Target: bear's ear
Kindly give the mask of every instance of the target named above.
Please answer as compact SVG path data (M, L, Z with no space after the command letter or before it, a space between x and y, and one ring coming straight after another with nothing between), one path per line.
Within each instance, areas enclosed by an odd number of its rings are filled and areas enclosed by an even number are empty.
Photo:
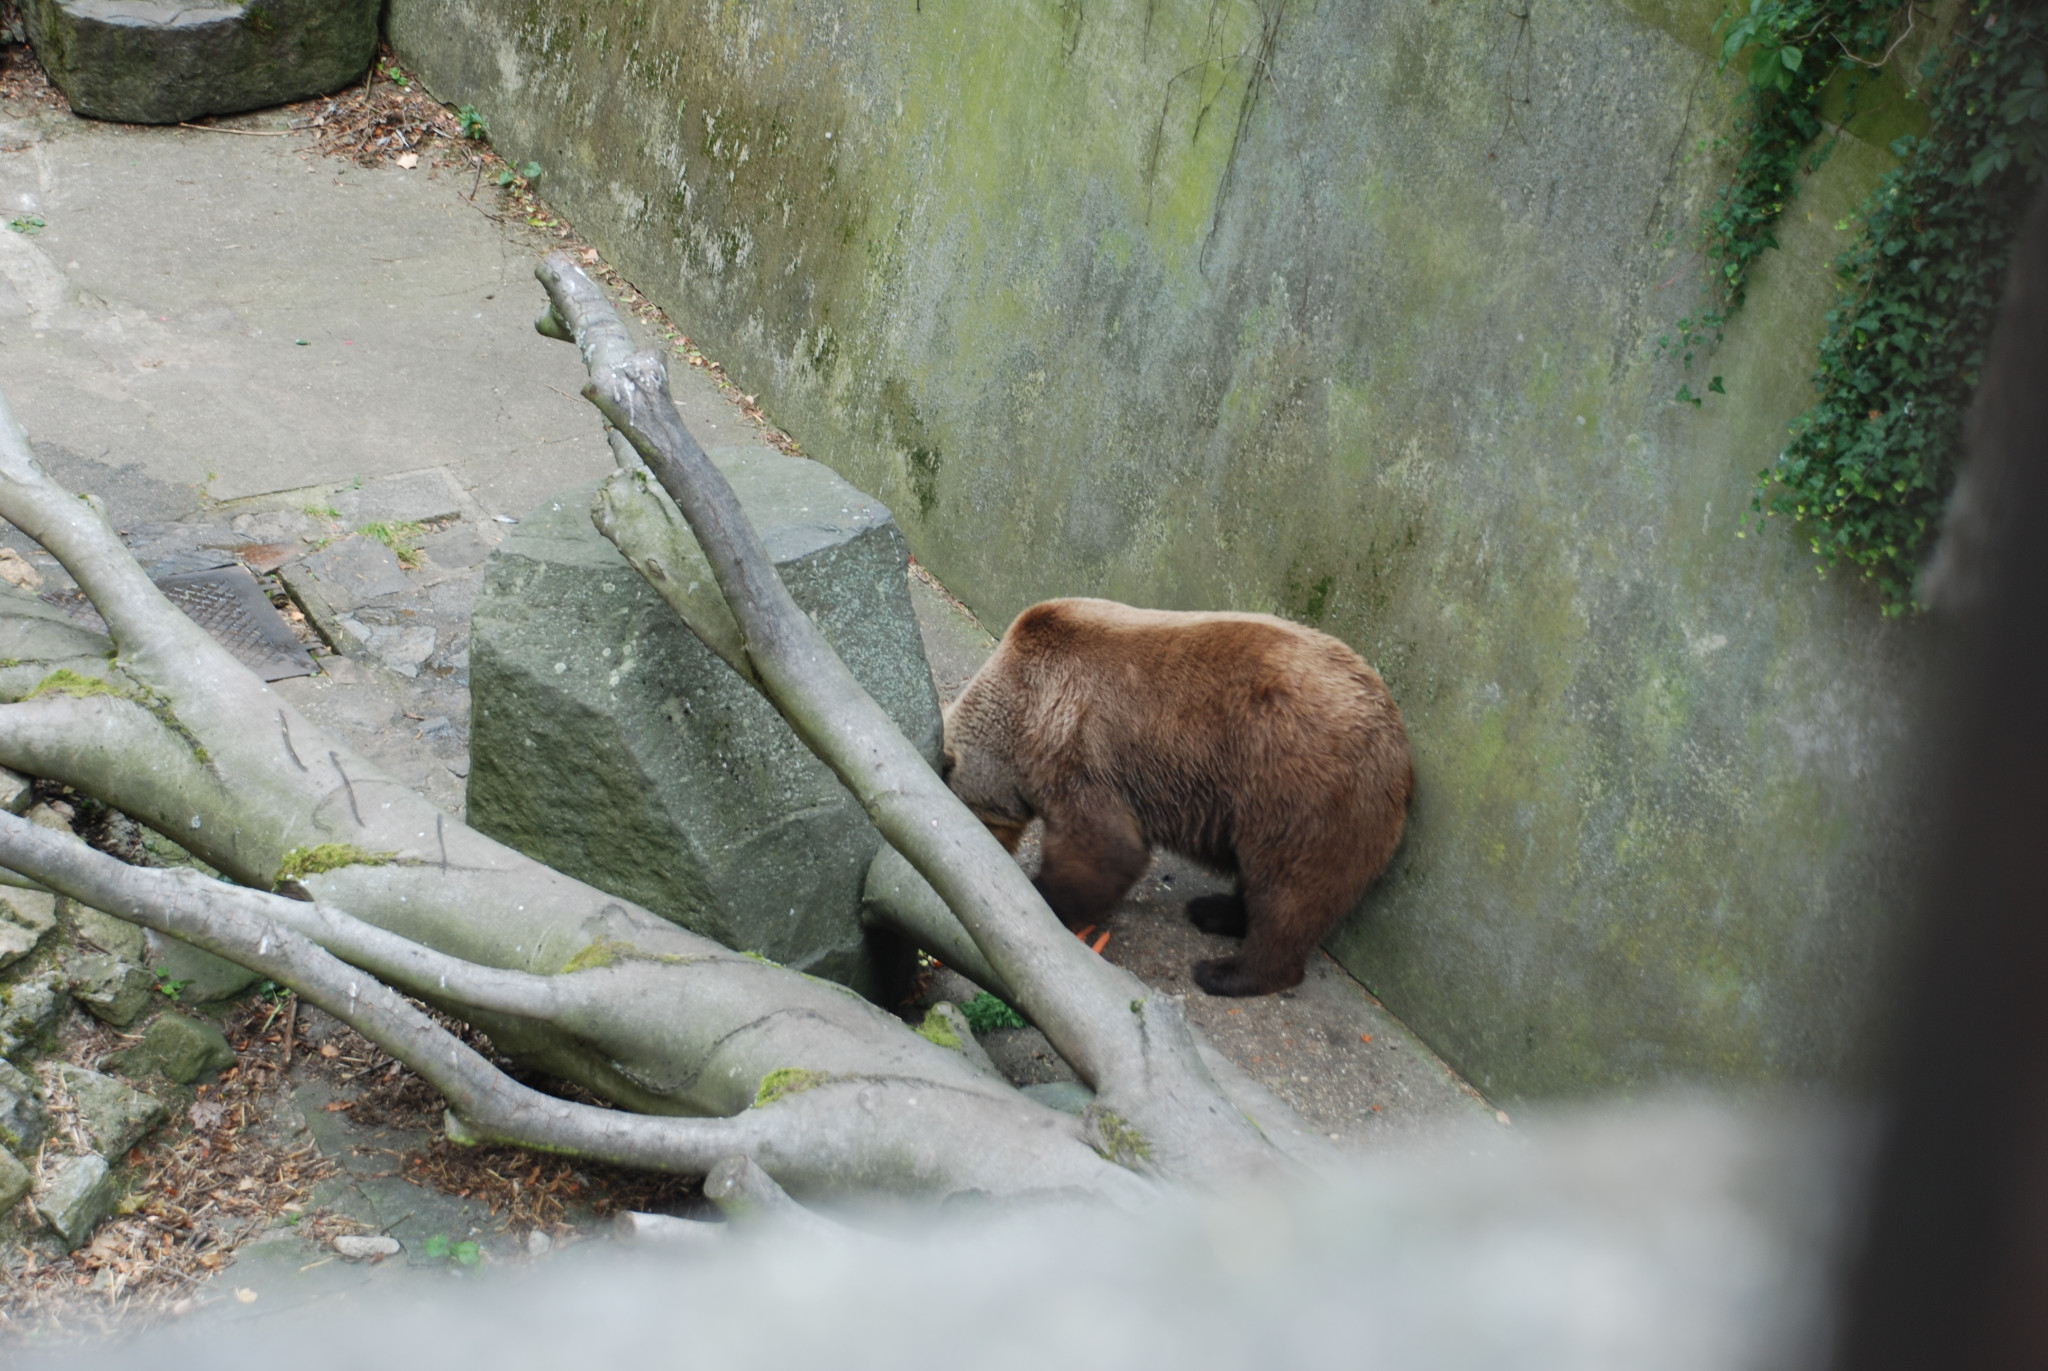
M958 756L951 747L944 747L942 751L940 773L942 780L948 781L958 765Z

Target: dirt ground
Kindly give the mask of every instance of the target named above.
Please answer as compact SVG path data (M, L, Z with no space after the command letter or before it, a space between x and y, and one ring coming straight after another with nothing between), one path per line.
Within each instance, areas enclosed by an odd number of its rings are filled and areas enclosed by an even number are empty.
M441 1132L439 1099L397 1062L287 992L263 984L193 1011L218 1021L237 1054L234 1066L195 1087L151 1084L172 1118L126 1155L128 1198L87 1244L70 1253L18 1211L0 1222L0 1346L141 1329L166 1320L267 1315L390 1280L471 1279L499 1265L537 1260L566 1244L609 1238L608 1217L624 1209L702 1216L707 1210L691 1185L507 1149L458 1149ZM1299 989L1252 1001L1212 1000L1191 985L1190 963L1225 950L1228 940L1197 933L1180 913L1185 899L1218 886L1188 864L1162 858L1108 924L1104 955L1186 1002L1187 1014L1219 1047L1342 1145L1366 1148L1455 1119L1508 1123L1335 963L1319 956ZM448 175L470 174L475 201L529 255L564 246L578 252L650 336L662 339L714 386L732 423L751 425L786 453L799 448L667 319L577 238L573 227L485 146L463 138L455 115L393 75L381 56L382 78L338 96L256 116L321 155L368 166L411 157ZM323 674L294 686L303 709L439 801L459 806L467 766L467 677L457 668L411 676L322 651ZM915 567L913 591L942 698L956 694L992 641L944 589ZM7 47L0 70L0 108L13 117L61 114L63 104L22 46ZM1006 1029L986 1035L991 1052L1021 1082L1072 1077L1033 1030ZM82 1013L71 1014L50 1058L88 1067L132 1039ZM134 834L81 798L50 791L96 843L134 859L150 860ZM399 1254L358 1265L339 1256L333 1238L387 1235L401 1243ZM923 996L966 997L969 989L934 977ZM67 926L69 948L89 946L86 934Z

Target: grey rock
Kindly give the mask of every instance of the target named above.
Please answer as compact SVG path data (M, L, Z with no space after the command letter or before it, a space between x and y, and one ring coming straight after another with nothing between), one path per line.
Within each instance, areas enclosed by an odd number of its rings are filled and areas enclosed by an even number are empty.
M13 814L23 814L34 802L32 782L29 778L6 768L0 768L0 809Z
M0 1217L10 1212L19 1201L28 1194L33 1185L33 1176L25 1165L10 1150L0 1149Z
M104 1156L119 1157L169 1116L163 1102L107 1075L62 1063L54 1069L58 1086L71 1098L80 1125L93 1148Z
M9 965L33 951L56 923L56 898L53 894L9 887L0 887L0 968Z
M71 992L74 999L101 1020L120 1028L132 1024L157 997L157 979L153 973L134 963L107 953L91 953L74 959L66 966L71 978Z
M101 1064L130 1077L140 1077L156 1071L171 1081L186 1084L233 1064L236 1055L223 1034L215 1025L174 1012L165 1012L148 1026L140 1043L108 1055Z
M858 913L863 876L881 841L855 799L795 737L778 714L693 635L592 525L593 485L566 491L523 520L492 556L471 626L471 763L466 805L472 825L556 867L735 948L861 987L879 970L864 948ZM909 599L906 548L890 511L818 464L756 447L713 451L797 601L809 611L859 680L910 738L935 757L941 719Z
M146 965L169 980L185 983L178 996L181 1002L190 1004L207 1003L239 994L260 979L260 974L195 947L146 929Z
M69 922L80 939L93 946L130 962L144 963L149 955L146 931L140 926L75 901L65 900L59 905L59 917Z
M55 1029L68 1011L70 1001L66 979L61 972L51 971L12 986L0 987L0 1056L11 1057Z
M22 6L28 36L52 81L65 92L77 114L134 123L167 123L272 106L332 91L359 78L370 62L377 36L379 0L261 0L193 5L173 0L29 0Z
M49 1120L32 1080L10 1063L0 1059L0 1144L22 1154L32 1153L44 1140L48 1133Z
M89 1238L94 1228L112 1212L120 1196L120 1185L103 1157L93 1154L64 1159L51 1171L35 1201L36 1209L45 1224L63 1240L68 1248L77 1248Z
M333 1239L332 1244L336 1252L346 1260L353 1261L394 1256L401 1250L401 1244L395 1239L385 1235L342 1235Z

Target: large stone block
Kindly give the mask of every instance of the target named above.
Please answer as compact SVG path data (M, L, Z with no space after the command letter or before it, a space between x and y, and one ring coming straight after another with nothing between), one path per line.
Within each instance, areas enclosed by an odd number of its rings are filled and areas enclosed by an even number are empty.
M728 945L858 986L872 970L857 915L864 872L881 841L859 805L762 699L696 639L591 524L592 485L568 491L525 519L493 556L472 626L472 758L467 817L474 826L556 867ZM912 740L936 757L941 718L907 590L907 550L889 510L814 462L751 448L713 451L789 587L860 681Z
M332 91L359 78L367 70L376 42L380 0L252 0L248 3L178 3L174 0L25 0L23 11L31 43L52 80L65 92L76 112L89 117L138 123L166 123L271 106Z

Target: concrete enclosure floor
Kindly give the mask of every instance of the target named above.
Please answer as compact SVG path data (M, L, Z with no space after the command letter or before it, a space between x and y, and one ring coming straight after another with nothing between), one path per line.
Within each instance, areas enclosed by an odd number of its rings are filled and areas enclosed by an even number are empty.
M518 218L497 219L493 189L447 171L366 169L319 155L274 112L237 122L243 133L105 126L46 111L0 121L0 219L20 226L0 233L0 387L59 480L104 497L115 523L173 520L255 495L441 467L465 490L478 521L523 514L560 489L601 476L613 466L594 413L576 394L585 379L575 350L539 338L531 324L544 300L531 270L550 241ZM1249 1002L1210 1001L1187 980L1188 963L1221 945L1185 925L1178 904L1206 878L1181 864L1158 863L1114 919L1108 955L1187 1000L1191 1019L1320 1128L1355 1146L1444 1121L1494 1117L1491 1109L1327 957L1299 991ZM309 713L410 784L459 809L467 746L466 677L407 675L361 655L328 659L328 672L290 687ZM912 587L942 697L951 698L987 652L991 639L932 582ZM677 366L673 381L686 421L706 445L758 439L758 430L703 372ZM417 720L452 718L429 749Z

